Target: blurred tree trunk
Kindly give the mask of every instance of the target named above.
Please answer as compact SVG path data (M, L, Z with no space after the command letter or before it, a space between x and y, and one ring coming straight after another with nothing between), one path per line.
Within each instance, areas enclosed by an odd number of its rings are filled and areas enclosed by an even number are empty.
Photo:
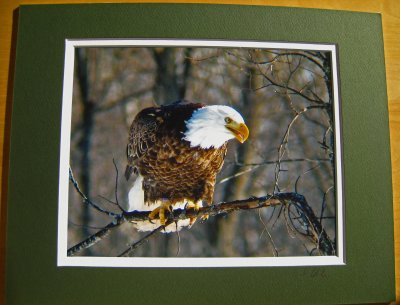
M90 198L92 197L91 190L91 179L90 174L91 170L90 157L90 153L93 129L94 125L94 104L90 97L89 65L87 53L85 48L76 48L77 68L82 107L82 136L79 145L82 153L80 165L80 179L83 192ZM83 209L81 218L82 224L84 224L82 232L82 238L91 235L86 224L90 223L90 214L88 205L83 205ZM90 255L90 250L86 250L88 251L87 255Z
M187 81L190 71L190 63L189 56L191 49L189 48L182 51L183 60L179 61L177 56L180 51L174 48L155 48L153 51L155 61L157 65L156 80L156 86L154 92L156 103L161 105L171 103L185 98Z

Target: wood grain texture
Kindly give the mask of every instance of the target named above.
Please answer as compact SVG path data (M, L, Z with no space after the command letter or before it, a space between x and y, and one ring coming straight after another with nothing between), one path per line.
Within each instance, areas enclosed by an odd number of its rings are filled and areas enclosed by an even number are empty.
M355 0L341 1L319 0L238 0L220 0L216 1L208 0L199 1L177 0L152 1L147 0L142 2L206 3L244 4L253 5L266 5L315 8L345 10L381 13L383 22L387 82L388 88L388 99L392 161L392 167L395 231L396 273L396 304L400 304L400 170L400 38L400 0ZM36 4L105 2L109 3L109 0L25 0L1 0L0 5L0 133L0 181L2 186L0 197L1 201L0 212L0 270L4 270L6 201L7 178L9 139L9 117L11 105L10 89L12 85L10 81L12 77L10 66L10 58L12 43L13 15L15 9L22 4ZM0 272L0 303L4 304L4 272ZM125 1L129 2L140 2L138 1Z

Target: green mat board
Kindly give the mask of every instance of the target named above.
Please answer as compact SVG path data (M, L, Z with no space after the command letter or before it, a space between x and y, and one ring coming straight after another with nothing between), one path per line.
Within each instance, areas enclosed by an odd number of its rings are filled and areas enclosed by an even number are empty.
M98 4L94 5L43 5L19 7L17 45L11 137L6 264L6 291L8 304L267 304L323 304L388 302L394 299L394 272L393 221L388 118L381 18L378 14L288 8L248 6L174 4ZM65 39L83 39L88 38L163 38L279 41L336 44L339 52L340 90L342 117L345 218L345 248L346 264L342 266L229 268L141 268L57 267L58 190L61 117L65 47Z

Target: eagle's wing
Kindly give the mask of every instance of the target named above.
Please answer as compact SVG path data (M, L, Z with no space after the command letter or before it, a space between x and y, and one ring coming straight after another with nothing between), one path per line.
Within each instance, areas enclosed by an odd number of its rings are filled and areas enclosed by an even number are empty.
M125 176L128 181L133 171L135 174L137 170L135 166L136 161L144 156L152 145L154 145L156 138L156 134L159 127L163 120L159 113L159 108L147 108L139 113L134 120L131 125L130 130L129 141L127 147L127 152L128 164L126 168Z

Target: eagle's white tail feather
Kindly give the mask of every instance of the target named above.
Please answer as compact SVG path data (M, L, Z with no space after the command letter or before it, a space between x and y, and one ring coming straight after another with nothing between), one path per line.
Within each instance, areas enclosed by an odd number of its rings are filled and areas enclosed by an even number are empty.
M128 196L128 206L127 210L130 211L135 211L133 210L142 211L150 210L149 206L146 206L144 202L143 180L143 176L139 175L135 181L133 186L130 190Z
M127 211L151 211L160 206L161 202L157 202L150 205L146 205L144 201L143 181L143 177L139 175L136 180L133 186L130 190L128 196L128 206ZM152 231L156 229L160 226L160 222L157 218L151 221L153 222L147 221L149 220L133 222L134 227L139 231ZM179 231L184 227L188 227L190 224L190 219L186 219L184 220L180 220L176 223L173 223L169 225L161 232L165 233L169 233ZM182 202L176 203L173 207L174 210L179 209L184 209L189 200L185 200ZM201 208L203 205L201 201L198 203Z

